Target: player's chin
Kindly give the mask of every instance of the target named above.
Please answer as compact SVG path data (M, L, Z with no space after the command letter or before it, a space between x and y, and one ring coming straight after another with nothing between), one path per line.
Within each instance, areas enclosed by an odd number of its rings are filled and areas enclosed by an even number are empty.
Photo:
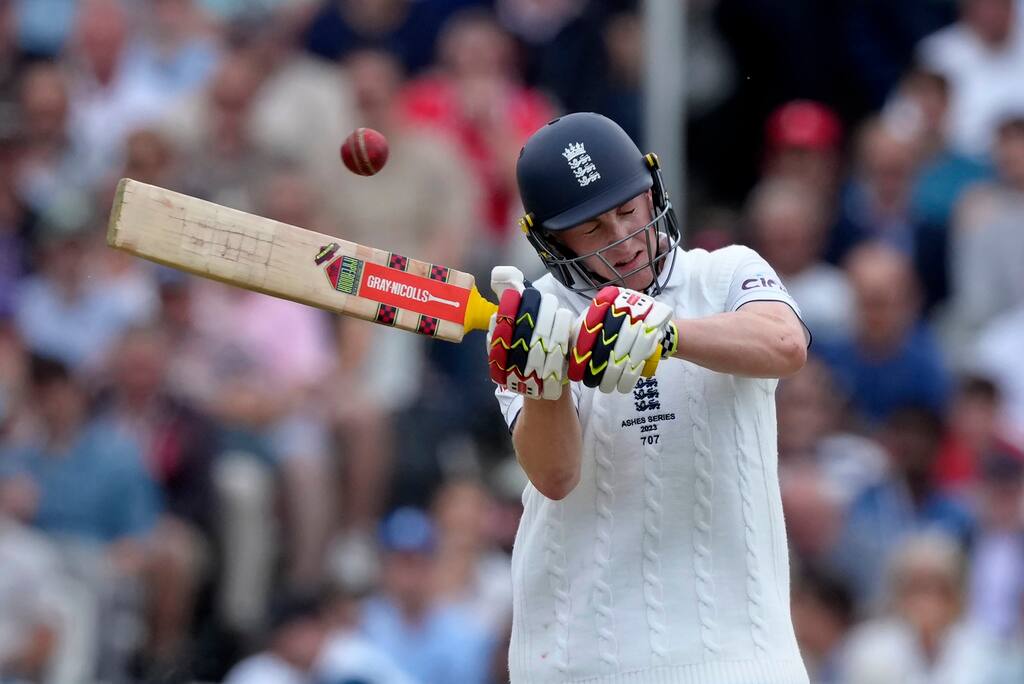
M609 283L641 292L647 290L653 283L654 279L654 275L649 265L645 264L631 271L619 272L607 278Z
M628 275L624 279L627 288L642 292L650 288L654 280L654 276L649 266L645 266L639 272Z

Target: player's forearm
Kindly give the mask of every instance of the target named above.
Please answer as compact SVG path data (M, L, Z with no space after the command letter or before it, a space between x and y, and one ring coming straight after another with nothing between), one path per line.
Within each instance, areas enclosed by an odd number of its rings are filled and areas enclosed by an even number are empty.
M764 313L741 310L697 319L676 320L679 331L679 346L674 356L719 372L750 377L779 378L795 374L806 362L806 341L802 331L783 318Z
M582 442L580 425L571 397L570 389L566 387L560 398L553 401L526 399L513 431L513 440L518 460L533 485L546 497L557 500L565 497L574 489L579 480Z

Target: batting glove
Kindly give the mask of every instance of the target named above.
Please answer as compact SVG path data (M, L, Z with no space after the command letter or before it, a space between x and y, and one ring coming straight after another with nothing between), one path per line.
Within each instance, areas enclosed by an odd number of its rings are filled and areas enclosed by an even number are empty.
M678 330L671 318L672 310L669 306L639 292L615 286L607 286L593 299L588 309L577 318L573 326L567 376L570 381L580 381L589 387L596 387L607 394L615 391L627 393L632 391L642 373L647 360L657 352L663 359L674 354L678 345Z
M553 400L560 398L565 380L570 333L573 317L572 311L560 306L556 297L527 285L521 272L515 267L503 266L492 269L491 287L500 300L498 312L491 317L487 339L490 375L499 386L527 397Z

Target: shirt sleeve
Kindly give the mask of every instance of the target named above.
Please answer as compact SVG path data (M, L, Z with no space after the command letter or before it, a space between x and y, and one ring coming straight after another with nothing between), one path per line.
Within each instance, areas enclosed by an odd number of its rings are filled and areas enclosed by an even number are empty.
M731 279L725 305L725 311L736 311L746 304L756 301L777 301L787 304L794 312L803 325L808 344L810 343L810 333L805 323L799 306L774 270L762 257L752 250L744 248L744 254L740 258Z

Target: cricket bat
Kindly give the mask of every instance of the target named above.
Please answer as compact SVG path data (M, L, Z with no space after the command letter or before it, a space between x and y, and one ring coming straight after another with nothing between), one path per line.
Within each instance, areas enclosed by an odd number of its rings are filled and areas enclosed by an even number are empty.
M227 207L124 177L118 184L107 231L107 245L166 266L258 292L423 335L458 342L471 330L486 330L497 306L478 293L473 275L444 266L340 239ZM653 375L657 354L645 365L644 376Z

